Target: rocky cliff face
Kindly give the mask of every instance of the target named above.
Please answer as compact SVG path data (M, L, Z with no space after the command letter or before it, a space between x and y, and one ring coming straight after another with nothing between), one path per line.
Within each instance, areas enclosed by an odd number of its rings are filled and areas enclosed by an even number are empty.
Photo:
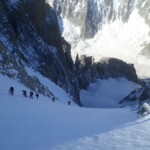
M31 77L26 78L27 74L25 67L26 66L30 67L35 70L39 72L43 75L73 94L78 96L79 93L75 93L75 90L72 93L71 89L75 89L72 83L72 71L74 67L70 52L71 46L61 37L60 33L56 14L54 10L47 4L45 0L39 0L27 1L29 0L21 1L17 1L14 5L8 0L2 0L0 3L0 19L1 17L0 26L0 41L1 49L0 53L1 57L0 63L2 68L1 73L6 74L12 78L17 78L32 90L38 88L39 92L49 96L51 91L46 90L42 85L40 90L40 85L39 81L35 80L35 83L31 85ZM34 85L38 84L38 87L34 87ZM16 70L15 73L12 71L13 69Z
M8 0L1 0L0 3L0 62L0 73L9 76L10 78L17 79L28 87L32 90L43 94L49 96L54 96L52 92L48 89L39 81L37 77L30 76L26 70L26 67L29 67L51 80L58 85L64 89L73 97L74 101L80 105L80 98L79 93L82 88L86 89L89 84L99 78L104 79L111 77L116 78L121 77L125 77L128 79L136 82L137 78L136 73L133 66L119 60L115 59L106 59L95 64L92 57L83 56L80 58L77 57L75 65L71 57L71 46L61 36L58 24L57 15L55 11L51 7L45 0L23 0L25 1L18 0L14 1ZM73 2L77 4L79 1ZM69 11L68 14L64 14L69 16ZM61 7L58 9L62 9Z
M92 38L102 26L104 24L107 22L109 23L114 21L118 19L127 22L132 12L137 9L140 15L144 18L146 23L150 25L150 13L149 15L150 10L149 6L150 4L149 0L107 0L103 1L95 0L75 0L77 1L69 0L59 0L61 1L55 0L48 0L48 1L55 9L59 14L61 13L64 18L66 18L73 23L81 28L81 37L84 38Z

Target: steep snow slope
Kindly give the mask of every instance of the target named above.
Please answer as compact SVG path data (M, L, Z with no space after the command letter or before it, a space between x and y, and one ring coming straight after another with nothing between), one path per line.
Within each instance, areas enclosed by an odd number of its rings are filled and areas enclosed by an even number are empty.
M46 150L56 150L85 149L96 150L103 149L108 150L113 148L117 150L121 147L123 150L132 148L136 150L137 149L142 147L144 150L148 150L149 144L149 120L137 120L137 113L126 108L118 108L102 109L82 108L78 107L71 102L71 106L65 105L68 103L62 99L66 99L65 95L56 92L60 97L59 101L53 102L48 98L41 95L38 100L34 98L34 99L25 98L21 96L21 89L27 89L23 86L18 83L3 76L0 76L0 81L1 83L0 88L0 149L5 150ZM10 85L15 86L15 92L14 97L8 94L7 90ZM122 137L126 137L125 139Z

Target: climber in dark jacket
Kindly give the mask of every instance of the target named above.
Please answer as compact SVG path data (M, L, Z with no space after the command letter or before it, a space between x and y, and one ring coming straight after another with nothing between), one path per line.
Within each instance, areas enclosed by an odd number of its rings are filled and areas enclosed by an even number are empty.
M22 90L22 95L25 97L27 97L27 93L26 90Z
M54 96L53 98L52 96L52 100L54 103L56 98Z
M35 96L38 100L39 97L39 94L37 92Z
M71 105L71 101L68 101L68 105Z
M14 87L10 87L9 92L11 95L14 95Z
M29 97L33 99L33 94L34 94L31 90L30 92L30 96Z

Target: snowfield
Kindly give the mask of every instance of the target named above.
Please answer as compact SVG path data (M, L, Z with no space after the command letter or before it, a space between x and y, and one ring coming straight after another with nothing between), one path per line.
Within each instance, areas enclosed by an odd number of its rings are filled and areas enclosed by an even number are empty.
M86 150L108 150L112 149L117 150L123 149L122 150L132 149L137 150L149 150L150 144L149 140L150 140L149 134L150 130L150 119L149 115L144 118L140 117L139 119L137 113L128 108L83 108L79 107L72 102L70 107L65 100L65 92L62 94L57 93L59 96L59 100L53 103L50 98L40 95L39 99L33 99L22 97L21 93L21 89L29 90L22 85L15 81L1 75L0 76L0 97L0 150ZM14 96L9 95L8 90L10 85L15 87L15 91ZM60 88L56 86L54 89Z
M90 150L133 150L149 150L150 146L149 139L150 141L149 131L150 133L150 116L148 116L143 119L133 122L135 123L128 124L119 128L117 128L113 130L108 131L97 134L98 135L84 137L61 146L59 146L55 149L54 150L60 149L63 150L85 150L83 149Z
M118 103L125 97L130 94L130 92L136 89L140 86L124 78L115 79L109 78L111 79L103 80L97 80L97 82L90 84L87 90L81 90L80 94L81 100L82 105L85 107L102 108L116 108L120 107Z

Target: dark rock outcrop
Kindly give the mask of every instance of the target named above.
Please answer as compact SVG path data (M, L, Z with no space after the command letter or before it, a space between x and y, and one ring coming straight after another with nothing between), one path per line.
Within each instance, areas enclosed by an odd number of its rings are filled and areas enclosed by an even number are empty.
M89 83L96 81L96 79L103 79L114 78L118 78L125 77L125 78L134 82L136 82L138 81L138 77L137 77L135 68L134 68L133 64L128 64L120 60L113 58L104 58L99 61L100 62L95 63L93 58L91 57L83 56L82 55L80 59L77 55L75 63L77 70L77 76L79 87L80 89L84 88L85 89L88 87Z
M125 77L129 80L136 82L138 81L138 78L136 74L136 71L133 64L128 64L121 60L114 58L104 58L101 60L96 65L96 66L98 73L100 77L105 79L108 78L112 77L113 78Z

